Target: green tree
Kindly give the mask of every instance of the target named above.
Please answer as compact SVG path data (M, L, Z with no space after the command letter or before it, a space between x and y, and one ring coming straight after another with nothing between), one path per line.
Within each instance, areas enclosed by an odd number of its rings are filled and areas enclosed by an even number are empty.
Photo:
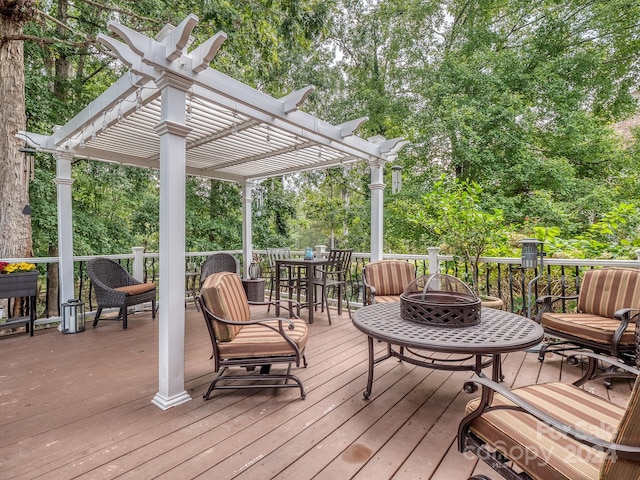
M443 177L434 184L432 190L423 197L424 204L422 209L410 215L414 222L425 229L426 238L438 239L443 248L443 253L448 253L461 258L472 267L472 282L475 293L479 294L479 273L478 268L479 260L488 247L504 242L503 223L503 216L500 210L489 212L482 209L480 200L483 191L479 184L473 182L456 180L449 182Z

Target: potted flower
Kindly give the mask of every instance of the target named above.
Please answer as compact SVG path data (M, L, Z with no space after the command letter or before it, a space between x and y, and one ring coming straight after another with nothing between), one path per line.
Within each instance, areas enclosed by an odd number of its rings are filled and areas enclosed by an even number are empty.
M37 286L38 272L35 264L24 262L11 263L5 262L0 262L0 298L9 298L28 297L35 296L37 292Z

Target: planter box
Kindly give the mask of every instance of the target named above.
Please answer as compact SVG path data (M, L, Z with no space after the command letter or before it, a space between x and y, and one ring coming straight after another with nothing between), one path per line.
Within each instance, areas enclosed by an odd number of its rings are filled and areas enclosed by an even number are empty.
M28 333L32 336L34 335L34 327L37 289L38 271L6 274L0 274L0 298L17 298L28 297L29 316L26 317L8 318L6 323L0 324L0 328L12 328L18 326L26 325Z
M37 292L38 271L34 271L30 272L4 274L0 274L0 298L8 298L31 297L36 296Z

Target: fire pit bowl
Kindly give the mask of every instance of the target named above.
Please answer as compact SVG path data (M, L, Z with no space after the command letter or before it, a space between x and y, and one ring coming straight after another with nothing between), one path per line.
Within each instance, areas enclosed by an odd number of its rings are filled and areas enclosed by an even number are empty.
M465 283L455 277L444 274L431 274L417 278L409 284L400 296L401 310L401 315L403 319L432 326L437 326L455 328L472 326L481 323L481 301Z

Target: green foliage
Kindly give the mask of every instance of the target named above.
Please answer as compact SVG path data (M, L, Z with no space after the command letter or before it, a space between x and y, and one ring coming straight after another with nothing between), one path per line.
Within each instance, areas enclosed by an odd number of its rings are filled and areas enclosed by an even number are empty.
M423 208L411 216L415 223L424 227L428 238L438 239L444 253L449 253L462 258L472 266L473 282L477 292L478 284L478 265L479 259L490 245L495 245L504 242L503 223L503 216L501 211L496 209L492 212L484 211L480 204L482 189L477 183L457 180L447 182L447 178L443 177L433 185L432 190L423 197Z
M334 123L369 116L359 135L403 136L412 141L395 162L403 166L403 191L395 195L385 192L385 252L424 252L427 245L443 244L449 251L472 260L480 253L508 254L516 248L502 239L503 228L514 238L533 235L544 240L551 256L632 258L639 242L637 186L640 182L640 146L637 135L622 142L610 125L637 113L637 103L630 93L640 77L640 3L630 0L566 1L529 0L468 2L457 0L382 0L374 3L357 0L268 0L187 2L156 0L93 2L40 2L39 7L59 23L40 18L25 25L25 33L48 41L24 43L28 130L45 133L68 120L123 73L123 68L92 41L112 17L151 36L167 22L176 24L192 11L202 19L194 34L196 43L222 29L229 35L212 66L270 94L280 96L309 83L318 87L303 107ZM347 169L307 173L265 181L264 207L254 205L253 241L256 248L287 245L299 248L317 244L347 246L363 252L370 249L370 198L368 165L353 164ZM134 244L157 250L159 217L157 173L78 160L74 164L74 242L77 253L110 253L126 251ZM189 250L231 249L241 246L241 187L229 183L189 178L187 184L186 237ZM57 241L55 161L47 155L36 156L36 177L30 191L35 255L48 255ZM391 185L388 167L385 182Z

